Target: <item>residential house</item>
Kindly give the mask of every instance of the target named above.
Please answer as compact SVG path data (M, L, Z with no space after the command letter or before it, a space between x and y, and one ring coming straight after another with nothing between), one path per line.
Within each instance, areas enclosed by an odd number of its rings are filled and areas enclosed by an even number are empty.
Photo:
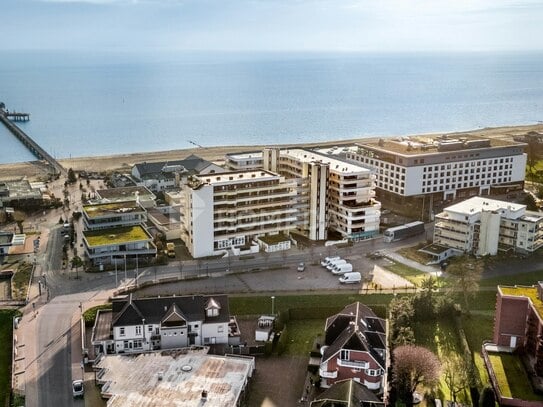
M138 186L144 186L154 192L163 191L172 188L180 188L188 176L198 174L202 175L225 172L223 168L211 162L194 155L190 155L184 159L180 160L161 162L145 162L135 164L132 168L132 177Z
M227 295L201 296L203 295L142 298L135 299L131 295L113 300L111 314L104 313L96 320L93 344L96 348L98 353L130 353L161 349L180 348L195 345L207 345L235 343L239 340L239 332L235 318L230 318L228 299ZM110 321L109 327L101 321Z
M341 380L352 378L378 394L383 391L386 371L386 356L387 352L386 337L386 323L384 319L380 318L366 305L357 302L347 306L339 313L327 319L325 326L325 337L324 344L321 348L321 360L319 371L321 378L321 386L327 388Z

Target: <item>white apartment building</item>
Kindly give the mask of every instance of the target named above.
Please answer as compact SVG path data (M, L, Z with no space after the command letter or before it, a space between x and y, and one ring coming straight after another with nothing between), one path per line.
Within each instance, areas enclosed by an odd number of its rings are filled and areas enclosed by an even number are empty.
M329 229L336 231L345 239L356 240L368 238L379 232L380 214L381 203L375 200L375 176L372 171L360 165L351 163L335 157L310 150L302 149L290 149L266 148L263 152L263 164L265 169L278 173L289 179L295 180L298 186L300 201L306 214L304 222L298 225L298 229L309 238L313 240L320 240L327 239L327 233Z
M191 254L194 258L215 255L233 247L248 246L259 236L271 235L283 232L287 233L296 227L303 213L300 212L297 182L265 170L254 170L252 171L236 171L217 174L210 174L190 177L184 188L185 196L185 213L181 235Z
M401 204L409 202L409 198L430 197L434 203L478 195L483 196L523 189L527 156L523 151L526 144L498 139L467 136L458 137L444 136L413 136L393 139L383 139L358 144L358 151L350 151L346 153L348 159L375 170L377 177L377 197L384 202L395 202Z
M437 215L434 231L434 243L468 253L476 255L496 255L499 249L503 251L512 250L523 253L531 253L543 246L543 217L541 213L526 211L526 205L517 204L480 197L474 197L457 204L448 207L441 213Z
M263 156L262 151L253 151L249 152L245 152L228 154L225 155L225 168L232 170L251 170L263 168Z

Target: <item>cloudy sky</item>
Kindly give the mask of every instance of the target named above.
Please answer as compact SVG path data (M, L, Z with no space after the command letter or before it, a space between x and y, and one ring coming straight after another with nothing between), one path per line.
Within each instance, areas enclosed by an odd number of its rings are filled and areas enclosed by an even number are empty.
M539 0L194 0L0 0L2 18L0 26L0 49L70 49L139 50L143 49L305 51L368 51L543 50L543 1Z

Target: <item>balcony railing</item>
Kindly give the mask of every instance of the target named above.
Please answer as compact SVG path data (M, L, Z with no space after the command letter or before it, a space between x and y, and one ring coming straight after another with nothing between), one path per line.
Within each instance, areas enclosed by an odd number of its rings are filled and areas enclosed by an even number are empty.
M338 372L337 370L331 371L326 371L321 368L319 370L319 375L324 378L330 379L334 379L337 378L338 374Z
M363 361L343 360L338 358L337 361L338 366L350 368L361 369L367 369L369 366L368 362Z

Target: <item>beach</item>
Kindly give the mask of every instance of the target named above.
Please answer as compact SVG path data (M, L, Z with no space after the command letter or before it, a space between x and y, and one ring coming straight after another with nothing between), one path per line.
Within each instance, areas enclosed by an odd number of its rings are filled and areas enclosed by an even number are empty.
M170 161L182 159L192 154L199 156L207 160L219 163L223 163L225 154L247 151L259 151L266 145L238 145L236 146L226 146L208 147L126 154L121 154L63 159L58 160L64 167L71 168L75 171L102 172L120 172L129 173L133 165L140 162L165 161ZM538 132L543 134L543 123L533 125L496 127L480 129L462 132L446 133L432 133L431 135L444 134L453 136L470 135L484 137L510 139L516 136L524 135L530 132ZM0 179L4 180L26 177L30 180L42 179L47 173L47 166L40 161L25 162L8 164L0 164ZM325 142L281 145L276 147L301 147L309 148L319 146L323 147L367 142L381 138L398 137L393 134L388 136L342 140L333 140ZM419 136L429 135L430 134L420 134Z

